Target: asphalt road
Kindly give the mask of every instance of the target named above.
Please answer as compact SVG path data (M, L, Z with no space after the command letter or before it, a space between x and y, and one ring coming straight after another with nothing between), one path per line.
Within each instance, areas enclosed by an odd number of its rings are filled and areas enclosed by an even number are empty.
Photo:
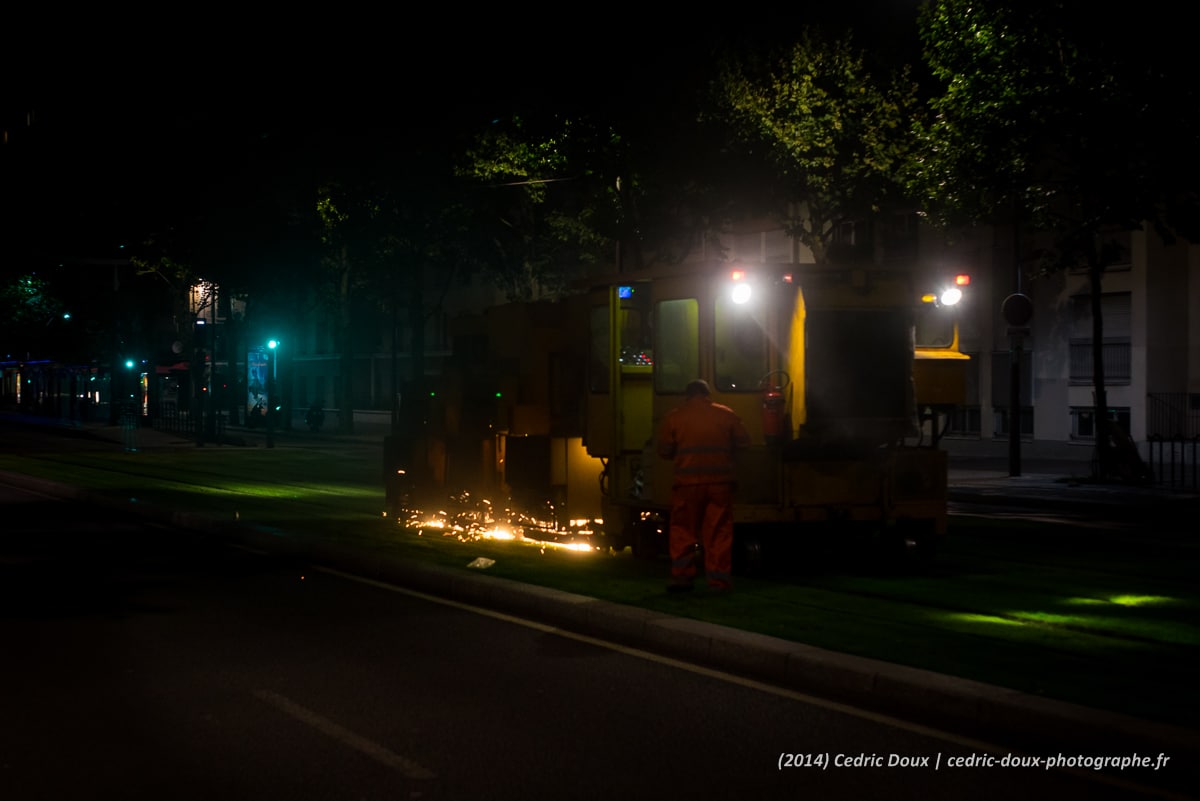
M849 706L835 705L797 693L458 602L450 602L287 555L242 547L22 490L0 487L0 626L4 643L0 744L0 798L16 801L72 798L169 799L664 798L998 799L1153 798L1134 787L1157 763L1122 772L1027 765L1057 754L1018 754ZM1063 754L1093 760L1132 754Z

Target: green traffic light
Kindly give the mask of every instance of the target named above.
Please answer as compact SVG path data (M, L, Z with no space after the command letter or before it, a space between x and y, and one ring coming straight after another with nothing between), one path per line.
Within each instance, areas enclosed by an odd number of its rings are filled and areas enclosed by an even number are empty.
M267 342L269 349L276 349L279 344L278 340L272 339Z
M131 369L135 366L135 362L131 359L127 359L125 362L125 365L127 369Z

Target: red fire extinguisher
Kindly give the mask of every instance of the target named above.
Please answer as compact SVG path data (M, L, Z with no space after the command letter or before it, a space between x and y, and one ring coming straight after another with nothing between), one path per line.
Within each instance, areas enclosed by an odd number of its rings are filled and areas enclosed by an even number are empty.
M761 383L763 392L762 399L762 426L765 440L769 443L775 443L783 441L786 437L787 432L786 417L786 399L783 391L789 379L787 375L781 371L777 371L764 377ZM782 376L781 384L777 379Z

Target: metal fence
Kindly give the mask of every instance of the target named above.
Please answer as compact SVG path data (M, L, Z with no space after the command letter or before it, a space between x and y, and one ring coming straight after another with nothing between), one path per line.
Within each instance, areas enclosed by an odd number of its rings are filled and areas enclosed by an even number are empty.
M193 414L186 408L180 408L176 403L161 403L158 408L158 413L152 419L152 426L158 430L199 439L200 433L199 427L205 423L205 416L201 414ZM226 415L222 412L211 414L207 422L207 429L204 433L205 438L222 443L226 430Z
M1147 424L1150 466L1154 473L1155 483L1173 488L1189 490L1200 490L1200 394L1181 393L1150 393L1147 397Z
M177 404L171 403L161 403L158 409L158 413L153 419L152 425L158 430L178 434L194 434L194 426L192 417L188 410L179 408Z
M1170 439L1158 436L1149 436L1148 440L1150 465L1155 483L1172 489L1193 490L1200 489L1200 471L1197 466L1200 455L1200 436L1183 439Z

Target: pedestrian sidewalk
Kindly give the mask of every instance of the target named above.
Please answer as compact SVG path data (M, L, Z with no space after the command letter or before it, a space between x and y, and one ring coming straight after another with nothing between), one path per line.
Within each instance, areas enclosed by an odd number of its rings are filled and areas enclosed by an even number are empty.
M951 502L1049 509L1066 513L1082 513L1122 519L1146 518L1150 521L1200 515L1200 492L1190 488L1097 481L1091 477L1089 463L1057 460L1026 460L1017 474L988 460L951 456L948 480L948 494Z

